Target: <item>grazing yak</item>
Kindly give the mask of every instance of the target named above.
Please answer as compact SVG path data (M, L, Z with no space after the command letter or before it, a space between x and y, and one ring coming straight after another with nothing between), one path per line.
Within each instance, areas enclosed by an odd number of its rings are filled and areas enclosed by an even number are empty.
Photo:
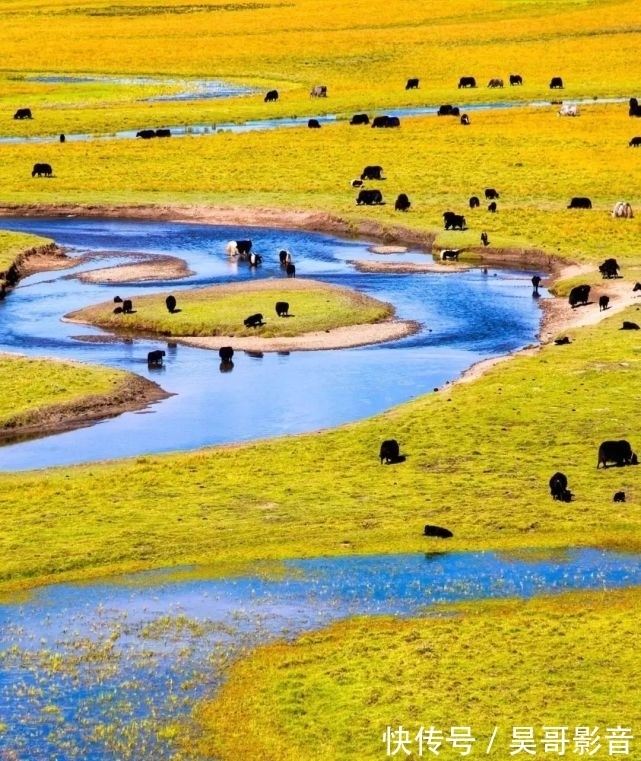
M164 138L171 137L171 130L168 128L160 128L155 130L155 136L159 138Z
M464 216L456 214L451 211L447 211L443 213L444 227L446 230L451 229L458 229L463 230L466 226L466 221Z
M459 78L458 89L465 88L476 88L477 84L475 78L472 76L464 76Z
M147 363L149 367L158 367L163 365L163 359L165 355L165 350L154 350L147 353Z
M251 315L244 320L244 326L248 328L255 328L264 325L263 316L260 312L255 314Z
M282 317L289 317L289 303L284 301L278 301L275 305L275 309L277 316Z
M488 200L499 199L499 193L493 188L486 188L484 191L485 199Z
M222 362L229 362L232 360L234 353L233 347L229 346L221 346L219 349L219 357Z
M567 208L570 209L592 209L592 203L590 199L586 197L573 197L570 202Z
M364 183L364 181L358 178L354 178L356 179L352 179L350 184L352 188L358 188L363 187Z
M360 176L360 180L381 180L385 179L382 175L383 170L382 166L378 165L367 165L364 169Z
M33 167L31 175L33 177L37 176L39 177L43 176L48 177L53 177L53 171L51 165L48 163L36 163Z
M480 206L480 199L476 196L471 196L469 200L469 205L470 209L477 208Z
M66 139L66 138L65 134L61 133L59 136L59 142L61 143L65 143Z
M310 93L310 97L327 97L327 86L323 85L316 85L311 89Z
M434 525L427 524L424 526L423 535L426 536L440 538L449 538L453 537L453 532L446 528Z
M497 209L497 205L495 201L492 201L488 206L488 212L495 213L496 213Z
M287 264L292 262L292 257L289 251L285 249L281 249L279 252L279 261L281 266L286 266Z
M637 147L641 146L641 136L634 136L629 142L629 147Z
M125 314L131 314L134 312L132 300L128 299L125 299L122 303L122 313Z
M379 456L381 464L388 464L397 462L399 460L400 452L398 441L394 439L384 440L381 444L379 452Z
M317 129L321 127L321 125L318 119L312 118L311 117L308 121L307 127L313 129Z
M565 336L554 339L554 344L557 345L567 345L571 343L571 341L569 337L568 336Z
M568 481L567 477L562 472L557 472L550 478L549 483L550 493L554 500L570 502L572 498L572 493L567 489Z
M386 115L375 116L372 121L371 126L373 128L384 128L388 126L388 120L390 117Z
M249 259L248 259L250 267L256 267L262 264L262 257L254 252L249 254Z
M229 241L226 247L226 251L229 256L239 256L243 259L247 259L252 251L253 241L249 239L245 239L246 240Z
M177 301L174 295L168 295L165 300L167 310L171 313L173 313L176 311Z
M381 191L377 189L361 189L358 195L356 202L357 205L378 205L383 204L383 197Z
M620 268L616 259L614 258L608 258L599 266L599 270L603 278L611 279L619 277L619 270Z
M493 78L489 80L488 84L488 88L503 88L504 86L504 82L502 78Z
M361 113L357 114L354 114L349 123L351 125L368 125L370 122L369 116L365 113Z
M296 275L296 268L294 264L289 262L286 266L286 273L288 278L294 278Z
M461 115L460 119L460 123L465 126L469 126L470 124L470 120L468 115L464 113L464 114Z
M481 237L481 243L485 246L489 245L489 239L487 234L484 230L481 234L480 239Z
M563 86L563 81L561 77L552 77L549 87L551 89L563 89L564 85Z
M637 98L632 97L629 101L629 110L628 112L630 117L641 117L641 107L639 106Z
M626 440L619 440L617 441L609 440L601 443L598 450L597 470L602 464L605 469L608 462L614 462L618 466L639 464L636 454L632 450L630 443Z
M405 90L416 89L419 87L419 79L417 78L410 78L409 80L408 78L405 88Z
M395 211L401 211L405 212L410 209L411 203L406 193L402 193L398 195L398 196L395 202Z
M634 217L632 208L629 202L619 201L614 205L612 212L612 217L617 218L627 218L631 219Z
M607 309L609 304L609 296L605 295L601 295L599 298L599 307L600 311L603 311Z
M517 74L510 74L509 79L510 86L521 85L523 84L523 80L521 75Z
M144 129L137 132L136 134L136 138L149 139L156 137L156 131L152 129Z
M387 128L395 128L400 127L400 121L399 117L395 116L388 116L386 122L384 126Z
M619 491L614 494L613 498L613 502L615 502L624 503L626 500L626 496L624 491Z
M277 90L274 89L267 92L264 98L264 102L274 102L278 100L279 96L279 94Z
M30 108L18 108L14 114L13 119L32 119L32 113Z
M449 104L443 104L438 108L437 112L437 116L453 115L452 114L453 110L453 106Z
M623 321L622 325L621 330L639 330L640 328L638 324L634 322L628 321Z
M572 288L569 295L569 304L573 309L578 305L587 305L590 291L590 285L582 284Z

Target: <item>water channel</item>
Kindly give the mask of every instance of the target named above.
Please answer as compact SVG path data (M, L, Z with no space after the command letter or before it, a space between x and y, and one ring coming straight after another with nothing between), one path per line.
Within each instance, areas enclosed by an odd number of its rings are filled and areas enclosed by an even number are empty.
M286 562L285 576L277 580L259 575L220 580L205 579L203 570L186 569L116 578L92 585L59 585L41 589L24 602L0 606L0 747L11 759L43 761L170 759L173 748L161 731L166 721L188 721L194 702L216 690L227 664L250 648L280 638L290 639L351 615L439 615L429 609L436 604L483 598L527 597L573 589L608 590L641 583L641 558L585 549L513 557L491 553L448 554L444 552L380 557L347 557Z
M209 225L72 218L3 218L0 227L47 236L73 249L69 254L82 260L74 269L43 273L25 279L0 305L0 350L110 365L149 377L174 396L139 413L128 413L90 427L0 448L0 470L18 470L200 447L317 430L367 417L442 386L480 359L507 353L535 342L540 320L539 302L532 298L531 273L476 268L456 273L371 274L357 271L351 261L381 259L366 241L343 240L326 235L261 228L218 227ZM96 329L60 320L67 312L120 295L123 299L154 291L175 293L180 301L180 289L261 278L284 279L276 253L286 247L294 256L298 274L355 289L395 305L399 318L419 320L421 332L400 341L351 349L316 352L266 353L260 358L237 352L233 373L220 374L218 353L161 341L116 339ZM129 262L134 253L176 256L186 260L194 274L178 281L146 282L115 286L84 283L75 277L79 272ZM228 260L224 250L228 240L250 237L265 260L258 270ZM166 349L165 368L159 372L146 367L147 351L159 347ZM385 262L424 262L431 259L425 252L385 255Z

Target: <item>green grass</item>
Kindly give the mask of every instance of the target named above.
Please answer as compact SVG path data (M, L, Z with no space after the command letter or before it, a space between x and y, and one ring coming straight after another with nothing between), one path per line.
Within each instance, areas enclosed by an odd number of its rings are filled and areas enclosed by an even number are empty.
M641 622L637 590L566 594L529 600L469 604L440 609L440 615L418 619L356 618L298 638L294 643L281 642L263 647L233 666L217 698L202 705L197 714L202 735L183 740L186 748L209 758L233 758L291 761L304 757L320 761L387 758L383 736L386 729L408 731L410 758L419 757L417 733L432 726L443 733L439 757L451 759L462 755L445 740L454 726L472 727L472 756L485 752L495 726L498 730L490 757L505 761L511 758L512 727L533 727L537 757L542 752L543 727L568 726L566 755L574 755L575 727L588 726L601 738L601 754L608 754L607 727L630 727L632 737L641 717L637 663L631 643ZM630 757L635 757L636 739L631 742ZM424 746L423 755L433 755Z
M343 326L378 322L390 316L393 310L390 305L347 289L299 279L294 284L285 278L281 283L271 280L239 285L208 287L179 293L176 313L169 314L165 302L168 292L136 298L133 314L113 314L114 304L109 302L90 307L67 316L71 319L96 325L102 328L118 332L156 334L166 336L259 336L264 338L296 336L313 331L328 330ZM245 328L242 322L249 314L262 313L266 324L258 328ZM285 319L277 317L274 307L276 300L289 302L291 316Z

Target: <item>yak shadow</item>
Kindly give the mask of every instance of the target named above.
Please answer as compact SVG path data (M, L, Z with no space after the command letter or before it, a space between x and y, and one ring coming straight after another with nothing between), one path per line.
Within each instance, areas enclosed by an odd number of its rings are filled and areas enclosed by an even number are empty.
M398 456L386 460L383 464L388 465L390 465L402 463L406 461L407 457L407 455L398 455Z

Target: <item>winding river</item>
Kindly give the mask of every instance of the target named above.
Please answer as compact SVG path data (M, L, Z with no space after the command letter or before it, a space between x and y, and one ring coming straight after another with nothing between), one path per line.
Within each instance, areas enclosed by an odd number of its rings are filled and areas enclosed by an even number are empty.
M72 248L71 256L95 255L71 270L49 272L26 278L0 305L0 350L110 365L150 377L174 396L139 413L128 413L90 427L0 448L0 469L19 470L200 447L317 430L368 417L439 387L481 359L501 355L535 342L541 311L531 292L530 273L477 268L455 273L372 274L356 271L353 260L381 259L365 241L341 240L327 235L262 228L217 227L210 225L71 218L3 218L0 227L44 235ZM116 339L92 327L62 322L61 316L78 308L119 295L134 299L138 294L170 290L179 297L180 289L259 278L283 278L276 253L283 247L293 252L297 274L356 289L395 305L399 318L419 320L423 328L413 336L392 343L349 349L314 352L266 353L261 358L237 352L233 373L220 374L217 353L162 341ZM135 257L134 252L183 257L195 274L179 281L149 282L114 286L83 283L75 275L82 271L121 264ZM224 251L227 240L250 237L265 263L255 272L242 263L230 263ZM146 367L147 351L159 347L166 349L165 368L159 372ZM385 255L385 262L426 262L425 252L411 251L400 255Z

